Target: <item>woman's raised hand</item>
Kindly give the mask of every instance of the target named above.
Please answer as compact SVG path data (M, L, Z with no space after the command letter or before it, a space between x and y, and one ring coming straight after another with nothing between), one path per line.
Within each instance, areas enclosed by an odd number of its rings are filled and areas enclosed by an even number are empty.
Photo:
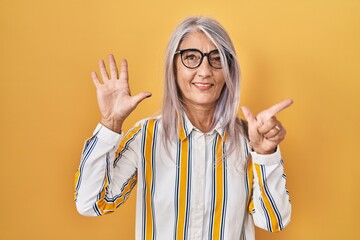
M92 78L97 91L97 97L101 115L101 124L113 131L120 133L124 121L142 100L152 95L148 92L142 92L132 97L128 81L128 68L126 59L121 61L120 73L118 73L118 69L113 55L108 56L110 72L110 78L109 76L103 60L99 60L99 65L102 82L101 84L95 71L91 73Z
M282 126L281 122L276 119L275 115L286 108L290 106L293 102L290 98L276 104L269 108L261 112L255 117L251 112L249 108L245 107L241 107L243 113L248 123L248 134L250 142L252 146L253 150L260 154L268 154L273 153L276 149L277 145L283 140L286 134L286 129Z

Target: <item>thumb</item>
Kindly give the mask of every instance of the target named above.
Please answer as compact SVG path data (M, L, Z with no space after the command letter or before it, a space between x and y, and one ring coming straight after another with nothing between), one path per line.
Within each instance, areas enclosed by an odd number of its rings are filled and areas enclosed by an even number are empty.
M241 106L241 109L247 122L250 124L252 124L256 123L256 120L252 113L250 109L244 106Z
M152 94L149 92L142 92L138 94L134 96L133 95L133 100L135 103L135 105L137 105L146 98L151 97Z

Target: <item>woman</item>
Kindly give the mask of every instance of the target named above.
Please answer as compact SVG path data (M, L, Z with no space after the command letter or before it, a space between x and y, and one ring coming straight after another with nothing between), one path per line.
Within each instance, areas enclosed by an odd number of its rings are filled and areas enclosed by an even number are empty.
M85 216L97 216L112 212L125 202L133 187L137 184L136 239L254 239L254 224L261 228L271 231L280 231L289 223L291 210L280 151L278 146L285 136L285 130L275 116L278 112L291 105L292 100L285 100L254 116L248 108L241 107L247 121L246 125L236 117L239 100L239 68L233 45L228 35L221 25L213 19L202 17L190 17L179 24L171 38L166 52L164 101L161 116L144 120L135 125L126 135L122 135L122 125L126 118L142 100L152 95L146 91L135 96L131 96L128 84L127 62L122 60L119 76L114 57L109 55L110 69L109 77L104 62L100 60L101 83L95 73L91 74L97 90L98 101L102 117L94 132L93 137L86 142L81 161L75 180L75 198L78 211Z

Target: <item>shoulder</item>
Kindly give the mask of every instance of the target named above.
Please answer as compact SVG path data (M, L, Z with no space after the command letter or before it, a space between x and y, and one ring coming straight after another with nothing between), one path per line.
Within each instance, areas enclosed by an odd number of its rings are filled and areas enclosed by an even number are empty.
M135 133L145 132L155 128L159 128L159 126L161 123L161 115L153 117L145 118L135 123L133 127L128 131L126 135L132 135Z
M141 128L143 128L150 124L156 124L154 123L158 124L162 121L160 121L161 119L161 115L160 115L153 117L145 118L135 123L134 127Z
M133 127L124 134L120 143L120 147L123 147L129 145L139 145L143 140L143 134L146 133L150 132L152 135L154 132L154 126L158 127L160 116L156 117L152 117L143 119L135 123Z

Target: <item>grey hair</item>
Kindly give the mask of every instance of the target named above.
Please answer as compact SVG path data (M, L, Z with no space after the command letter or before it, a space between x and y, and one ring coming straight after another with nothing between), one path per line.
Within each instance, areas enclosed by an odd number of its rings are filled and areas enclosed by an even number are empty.
M207 17L190 17L183 20L176 28L170 39L166 50L165 61L165 71L164 96L162 110L162 125L165 143L169 143L176 139L182 119L182 115L185 110L181 100L181 93L176 80L174 55L183 39L190 33L200 31L206 35L213 43L220 52L223 66L222 70L225 78L225 85L217 102L212 122L213 126L221 120L221 127L225 129L227 136L227 140L230 144L228 150L230 150L228 153L235 149L240 150L238 146L242 146L240 136L244 135L243 124L237 117L240 95L240 69L233 44L226 30L214 19Z

